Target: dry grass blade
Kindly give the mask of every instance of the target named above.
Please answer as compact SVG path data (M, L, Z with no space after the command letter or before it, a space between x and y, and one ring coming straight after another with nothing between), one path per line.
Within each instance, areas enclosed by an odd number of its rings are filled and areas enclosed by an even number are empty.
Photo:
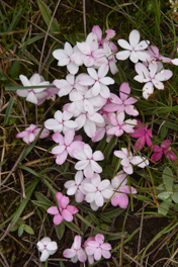
M58 1L55 7L53 14L52 14L50 22L48 26L46 34L44 40L41 53L39 65L38 72L40 75L44 67L44 63L42 66L42 60L46 44L46 43L49 33L54 17L58 8L60 4L61 0L58 0Z

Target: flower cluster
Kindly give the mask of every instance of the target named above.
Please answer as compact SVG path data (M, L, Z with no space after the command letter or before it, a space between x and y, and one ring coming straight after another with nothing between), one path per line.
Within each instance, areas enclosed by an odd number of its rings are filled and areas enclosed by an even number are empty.
M55 49L52 54L57 61L57 66L66 66L69 73L64 79L55 79L51 84L38 74L34 74L29 80L23 74L19 77L23 85L29 89L17 90L17 94L35 105L39 105L47 99L51 98L68 96L69 102L64 105L62 109L55 111L53 118L47 119L44 123L45 128L41 133L39 138L49 137L49 131L53 131L52 140L57 144L49 151L53 154L57 165L62 165L69 156L75 160L74 169L76 170L75 179L66 181L64 185L67 196L74 196L77 203L85 202L95 211L102 207L106 203L110 202L114 207L127 208L129 201L129 194L136 194L137 190L128 184L127 176L132 174L139 168L148 168L149 160L140 152L146 144L153 150L151 161L159 161L163 155L170 160L177 160L176 156L171 150L169 140L164 140L160 147L152 143L152 129L134 117L140 115L135 105L140 98L131 96L131 89L128 82L121 83L118 89L118 94L112 93L110 87L115 85L115 80L110 77L110 72L114 75L119 71L115 62L130 59L135 65L136 75L133 79L144 84L142 92L143 98L148 99L155 89L164 90L164 81L169 80L173 75L172 71L164 69L163 63L169 63L177 65L177 59L167 58L159 54L159 49L147 40L140 41L140 34L135 28L129 35L129 42L123 39L118 39L118 45L125 50L119 51L117 47L111 40L115 35L115 31L111 29L106 30L106 37L102 38L102 31L99 26L95 25L84 42L77 42L73 48L70 43L66 42L63 49ZM104 236L98 233L95 237L91 237L86 240L82 248L82 236L76 236L72 247L64 251L63 255L67 258L71 258L72 262L85 262L88 258L89 264L93 264L95 260L100 260L102 256L107 259L111 257L111 245L104 242ZM106 142L110 141L112 137L120 138L124 135L129 141L127 147L120 142L119 150L114 150L114 156L120 160L120 171L111 179L102 179L103 168L101 163L104 159L104 154L99 150L94 151L90 145L82 140L82 136L75 133L82 129L92 142L97 142L106 137ZM74 206L69 204L69 198L58 191L54 196L57 204L47 209L47 213L54 215L53 222L56 226L64 221L73 222L73 215L80 211ZM37 245L42 254L40 260L44 261L57 250L56 245L48 238L43 238ZM17 138L21 138L28 144L34 141L41 128L31 124L28 128L17 134ZM137 139L132 153L130 147L131 137ZM85 73L79 72L82 65L87 68Z
M90 265L94 263L94 260L98 261L99 260L100 260L102 256L106 259L109 259L111 256L110 249L111 251L111 245L108 243L104 243L104 237L102 234L98 234L94 237L89 237L85 242L83 247L82 249L81 243L82 239L80 235L75 236L74 242L71 248L72 249L68 249L64 250L63 255L64 257L69 258L70 258L73 263L76 263L77 261L84 262L88 259L88 261Z

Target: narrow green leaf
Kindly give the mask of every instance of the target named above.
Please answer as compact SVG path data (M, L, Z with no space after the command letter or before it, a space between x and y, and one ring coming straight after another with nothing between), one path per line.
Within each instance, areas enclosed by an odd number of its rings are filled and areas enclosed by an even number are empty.
M28 188L26 190L26 198L22 200L22 201L19 207L15 213L13 215L13 219L12 219L10 228L12 228L20 217L28 202L33 192L40 180L39 179L34 181L28 186Z
M36 36L29 39L25 42L20 45L19 48L23 48L22 47L30 45L41 39L45 37L45 34L43 33L41 34L40 34Z
M39 202L40 201L46 203L46 205L49 205L49 207L54 205L55 204L51 201L45 196L41 193L39 192L35 192L35 196Z
M48 208L52 206L42 201L40 201L32 200L32 203L37 206L43 208L46 212Z
M100 223L98 219L97 219L95 215L90 212L89 211L89 215L93 222L98 226L100 225Z
M49 88L56 88L56 86L54 85L46 85L42 86L24 86L26 87L20 86L6 87L5 88L6 92L8 90L9 91L24 90L30 89L34 89Z
M51 20L51 13L52 13L51 11L45 3L41 0L37 0L37 3L40 10L43 18L47 26L48 26ZM50 32L55 33L59 33L60 29L59 30L59 25L56 19L54 18L51 25Z
M18 165L19 168L27 171L37 177L39 177L38 173L35 172L35 171L28 167L21 164Z
M60 267L65 267L64 262L63 264L62 260L60 260Z
M14 102L14 98L12 97L9 102L8 106L6 110L5 117L3 125L4 127L8 122L12 107L13 107Z
M25 224L24 227L24 231L31 235L34 235L34 231L33 230L29 225Z
M63 221L64 223L68 228L77 233L80 235L83 235L82 231L72 222L68 222L64 220Z
M109 143L107 145L105 149L103 155L104 153L104 161L102 162L107 163L108 163L111 153L116 143L117 137L115 136L113 136Z
M169 191L173 191L173 184L174 178L172 170L168 167L166 167L163 171L163 180L165 184L166 190Z
M65 225L62 221L61 224L55 226L55 228L56 234L59 240L61 240L64 234L65 230Z

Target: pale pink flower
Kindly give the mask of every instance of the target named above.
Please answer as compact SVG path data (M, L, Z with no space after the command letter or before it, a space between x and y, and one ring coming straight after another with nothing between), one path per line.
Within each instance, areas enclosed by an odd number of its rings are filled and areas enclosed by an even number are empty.
M64 136L57 132L52 135L52 140L59 144L51 150L51 153L55 155L56 159L56 164L61 165L64 163L67 158L68 154L72 157L73 157L73 150L76 149L81 149L83 148L85 143L79 140L78 140L77 136L75 137L74 138L75 132L72 130L67 130Z
M16 136L16 138L22 138L23 141L28 144L32 143L36 138L41 129L42 128L35 126L37 125L31 124L30 125L30 126L23 131L18 133ZM50 133L49 130L45 129L43 129L39 137L41 139L48 137Z
M34 104L39 105L47 98L49 97L49 96L48 92L45 91L47 87L50 87L50 83L48 81L44 81L44 78L40 75L36 73L32 75L32 77L28 80L27 76L21 75L19 77L24 87L27 86L44 86L44 88L37 88L18 90L16 91L17 95L18 95L27 99L25 100L28 101Z
M109 101L106 104L103 108L104 111L111 112L116 112L114 111L120 112L125 111L128 115L137 116L138 116L139 113L133 104L137 102L139 100L132 97L129 97L131 90L128 83L127 82L123 82L125 83L122 83L119 89L119 97L116 95L112 93L110 93Z
M77 42L77 46L79 50L80 50L83 55L83 60L84 64L86 67L90 67L94 65L95 65L95 60L104 56L105 56L106 52L104 49L100 49L98 43L96 34L91 32L92 33L89 33L87 37L85 42Z
M159 71L158 67L160 66L155 62L153 62L149 64L148 68L141 63L137 63L135 66L135 71L139 74L135 76L134 79L135 80L141 83L147 83L142 87L143 92L142 94L145 99L148 99L151 94L153 94L154 90L154 85L157 89L162 90L164 89L164 85L162 82L162 81L166 81L171 78L173 74L172 71L168 70L163 70Z
M74 150L73 153L74 157L79 160L75 165L75 169L78 170L83 170L86 178L90 178L93 176L94 172L99 173L103 172L101 166L95 161L100 161L104 159L104 157L101 151L95 151L93 154L91 147L87 144L85 144L83 149L78 150Z
M98 261L99 260L100 260L102 256L106 259L109 259L111 256L110 250L112 249L111 245L108 243L104 243L104 236L101 234L97 234L94 239L92 238L88 238L90 239L86 240L84 245L85 251L88 257L89 263L90 265L94 263L94 260Z
M83 201L86 194L86 191L84 189L84 185L86 182L87 184L89 180L86 177L84 180L83 171L77 171L75 176L75 180L70 180L65 183L64 186L67 190L67 195L75 195L75 200L77 203L81 203Z
M108 72L109 68L109 66L105 64L102 64L97 73L95 69L91 68L87 68L89 75L85 74L80 74L79 77L80 77L78 81L81 84L87 86L91 86L91 88L89 89L92 93L93 96L97 96L99 93L102 97L107 98L110 96L110 91L107 85L114 84L114 80L113 79L109 77L105 77Z
M115 57L119 60L126 60L128 57L133 63L137 63L140 59L140 61L145 61L149 60L149 56L147 52L143 50L147 49L148 46L150 42L148 40L144 40L140 42L140 33L135 29L131 31L129 35L129 44L126 40L122 39L119 39L118 41L119 47L120 45L123 49L127 49L126 50L118 52Z
M102 207L105 201L106 200L107 200L112 196L113 192L112 188L110 186L110 181L107 179L105 179L101 181L101 178L99 174L98 173L94 173L93 177L90 179L90 183L85 183L83 187L86 192L86 196L85 198L86 202L90 203L91 208L92 210L96 210L100 207Z
M56 111L54 115L54 119L49 119L44 122L45 128L50 129L48 130L53 130L55 132L63 132L65 134L66 131L69 130L69 129L74 131L74 130L78 125L75 121L71 120L70 120L73 116L73 114L67 111L62 112L59 110L57 111Z
M70 43L66 42L64 46L64 49L58 49L54 50L52 54L53 54L54 58L58 60L58 66L67 66L68 71L72 74L74 75L78 72L79 68L83 63L83 58L76 45L73 49Z
M159 48L157 46L151 45L148 47L148 52L150 56L150 60L149 60L150 62L153 61L159 60L165 63L169 63L171 62L171 58L162 56L163 55L159 54Z
M78 210L75 206L69 205L69 197L64 196L62 193L58 192L55 194L58 205L58 208L57 206L53 206L49 208L48 207L47 213L54 215L53 219L53 223L56 225L58 225L64 220L71 222L73 219L73 214L75 214L79 211Z
M81 236L77 235L76 235L74 239L74 243L72 245L71 249L65 249L63 253L63 256L67 258L71 258L71 260L74 264L75 263L79 260L81 262L85 262L87 260L87 256L85 251L84 250L81 246L81 242L82 240Z
M134 133L130 134L130 136L134 138L138 138L134 146L139 150L142 150L146 143L149 146L153 145L152 144L152 142L150 138L152 138L152 130L147 128L149 127L147 126L148 125L144 126L143 126L141 121L137 120L137 125L134 130Z
M103 47L106 52L107 61L107 65L108 65L110 70L113 75L117 73L118 71L118 69L116 63L117 62L115 58L115 54L114 56L110 48L109 44L105 43L104 43Z
M115 177L111 180L111 184L115 192L111 199L111 203L113 206L117 206L117 205L124 209L128 206L129 200L128 195L126 194L131 194L129 193L135 194L137 193L136 189L127 185L127 177L126 179L127 174L122 171L121 171L117 173Z
M75 90L83 92L85 90L85 86L82 85L77 82L77 77L75 80L75 76L71 74L68 74L66 77L66 79L55 79L53 82L53 84L57 87L59 91L58 93L59 97L61 97L65 95L68 95L73 89L77 89Z
M153 154L151 157L151 160L154 161L158 161L162 159L163 154L164 154L166 158L170 160L175 161L177 160L177 156L171 151L171 146L170 148L171 141L167 139L162 142L160 147L156 145L155 146L154 144L152 149L154 153Z
M117 114L113 113L110 113L108 116L109 119L111 124L112 125L108 126L107 133L109 135L114 135L118 137L120 137L124 132L129 133L133 133L135 125L137 125L137 120L135 119L128 119L124 121L125 117L125 113L123 112L117 112Z
M121 150L115 151L114 150L114 155L117 157L122 159L121 162L121 164L123 167L124 172L128 174L132 174L133 172L133 166L131 165L135 165L141 168L143 168L149 165L149 161L144 157L138 156L133 156L131 151L127 151L129 150L126 148L121 148Z
M57 243L54 241L50 241L52 240L48 237L45 237L42 239L37 243L37 247L40 252L42 252L41 257L40 255L40 260L41 262L45 262L48 258L51 255L55 254L58 248Z

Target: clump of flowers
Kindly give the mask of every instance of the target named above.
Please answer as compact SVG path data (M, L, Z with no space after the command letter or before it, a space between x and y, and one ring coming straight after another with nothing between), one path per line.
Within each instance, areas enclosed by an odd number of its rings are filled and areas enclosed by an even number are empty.
M80 205L83 201L95 211L102 207L106 203L115 207L118 206L123 209L127 208L129 201L129 194L136 194L137 190L128 184L127 176L133 174L136 169L149 167L149 160L140 152L146 144L152 148L153 154L150 160L155 161L161 160L163 153L167 159L176 160L176 156L171 150L169 140L164 140L160 147L152 144L152 129L134 117L139 116L139 111L135 106L140 97L132 97L131 88L127 81L118 85L118 95L111 92L110 86L116 87L114 78L109 77L109 73L116 74L118 69L116 64L117 60L125 60L129 58L135 65L135 70L137 74L133 79L140 83L145 83L142 89L142 97L147 100L154 92L154 87L162 91L165 86L163 82L169 80L173 75L172 71L164 68L163 63L178 64L178 59L167 58L159 54L159 49L155 46L151 45L149 40L141 40L140 33L135 29L131 31L128 38L129 42L121 38L118 41L119 46L125 50L119 52L117 46L110 40L115 36L115 32L111 29L106 30L106 38L102 37L102 31L99 26L95 25L84 42L77 42L74 48L68 41L64 45L64 49L55 49L52 54L57 61L57 66L66 66L69 73L64 79L55 79L52 83L56 88L51 87L50 82L44 80L42 76L36 73L29 79L21 74L19 78L24 86L33 86L31 89L17 90L17 94L38 106L47 99L54 98L56 94L60 97L68 96L69 101L61 109L54 112L54 117L47 119L44 123L45 128L41 133L39 138L49 137L49 132L53 130L52 140L57 144L50 151L54 156L57 165L61 165L67 161L69 155L74 160L72 170L76 171L74 180L67 180L64 185L67 196L74 196L79 209L73 205L69 205L69 198L59 192L55 193L56 206L52 206L47 209L47 213L54 215L53 222L55 226L61 224L63 220L73 222L73 215L79 212ZM84 262L88 259L89 265L99 260L103 257L108 260L111 256L111 245L104 242L104 237L101 233L93 237L89 237L82 247L82 237L78 235L75 236L72 247L64 250L63 256L70 259L74 264L78 261ZM107 149L103 148L104 141L112 143L112 137L115 143L113 154L120 159L120 169L113 179L109 177L103 179L102 171L105 167L102 162ZM42 253L40 260L44 261L57 250L57 244L47 237L37 243L38 248ZM18 133L16 138L21 138L28 144L34 141L41 128L31 124L25 131ZM77 134L78 130L86 134L86 138L94 143L102 140L100 144L104 152L95 149L91 145L82 141L82 136ZM133 152L130 150L131 142L130 137L137 138ZM86 71L78 73L83 64ZM117 150L117 139L120 144L120 150ZM44 86L44 88L35 88L34 86Z

